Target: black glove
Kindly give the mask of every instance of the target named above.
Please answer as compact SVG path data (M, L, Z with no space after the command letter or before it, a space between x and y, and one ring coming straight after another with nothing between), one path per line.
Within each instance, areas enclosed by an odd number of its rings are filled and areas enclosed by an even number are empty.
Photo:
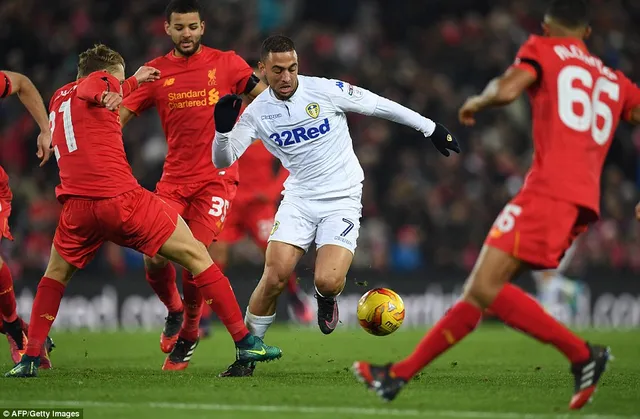
M448 129L439 123L435 123L436 126L434 131L429 137L437 150L443 155L448 157L450 154L449 149L457 153L460 153L460 147L458 142L449 131Z
M233 94L227 94L218 101L214 108L214 119L216 132L225 133L231 131L239 115L242 104L242 99L239 95Z

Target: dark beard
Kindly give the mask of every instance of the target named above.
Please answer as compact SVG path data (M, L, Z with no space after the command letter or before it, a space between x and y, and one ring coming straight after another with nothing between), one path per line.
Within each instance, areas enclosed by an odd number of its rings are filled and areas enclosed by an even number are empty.
M189 57L196 53L198 51L201 44L201 41L196 41L198 42L194 42L194 47L193 49L189 51L185 51L180 48L180 43L174 44L175 49L181 54L185 57Z

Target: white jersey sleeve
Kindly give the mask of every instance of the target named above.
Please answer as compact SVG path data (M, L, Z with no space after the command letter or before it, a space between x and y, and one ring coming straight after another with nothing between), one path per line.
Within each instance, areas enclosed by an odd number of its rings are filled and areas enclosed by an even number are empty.
M353 112L369 116L373 116L385 119L408 126L423 133L427 137L431 135L435 128L435 123L431 120L410 109L403 106L393 101L378 95L360 87L338 80L327 80L328 84L326 92L337 110L344 112Z
M216 131L212 147L212 159L216 168L225 168L231 166L241 156L254 140L258 139L256 131L256 126L250 113L245 111L241 116L239 120L231 131L227 133L221 133Z

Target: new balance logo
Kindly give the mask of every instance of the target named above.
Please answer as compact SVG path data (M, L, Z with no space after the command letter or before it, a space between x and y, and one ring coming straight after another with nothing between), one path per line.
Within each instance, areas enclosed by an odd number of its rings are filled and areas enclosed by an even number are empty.
M47 313L40 315L41 318L44 318L49 321L53 321L55 320L55 316L53 316Z

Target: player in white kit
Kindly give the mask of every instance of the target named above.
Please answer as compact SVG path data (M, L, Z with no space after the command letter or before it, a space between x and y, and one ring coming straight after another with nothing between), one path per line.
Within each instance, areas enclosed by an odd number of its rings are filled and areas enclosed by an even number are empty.
M268 150L281 161L290 174L284 185L283 200L277 212L268 245L263 275L251 297L245 318L249 331L262 338L275 318L276 302L294 268L314 240L317 250L314 277L318 307L318 323L322 333L329 334L336 328L339 319L336 297L342 292L355 250L360 224L363 171L354 152L345 111L384 118L413 128L430 138L437 149L447 157L451 151L460 152L459 145L446 128L397 103L342 81L298 75L298 59L292 40L279 34L263 41L259 68L270 87L258 96L246 109L234 127L242 102L240 96L230 95L221 98L214 110L216 133L213 145L213 162L217 168L227 167L237 160L253 141L260 139ZM252 375L254 365L243 365L236 362L222 376Z

